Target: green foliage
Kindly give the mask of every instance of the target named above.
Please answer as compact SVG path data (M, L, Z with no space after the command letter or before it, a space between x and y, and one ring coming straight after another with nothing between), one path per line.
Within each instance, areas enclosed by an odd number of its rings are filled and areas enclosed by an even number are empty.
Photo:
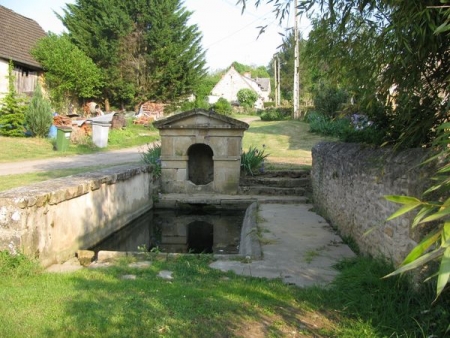
M244 152L241 156L241 166L246 174L253 175L259 171L264 172L264 160L270 155L264 153L264 148L262 151L257 149L256 147L251 147L250 145L248 152Z
M36 260L28 258L28 257L20 253L11 254L9 251L3 250L5 251L0 251L0 274L2 277L15 278L30 276L37 274L41 269L38 262Z
M68 30L72 41L89 56L102 71L105 82L102 95L115 106L132 105L149 100L175 100L192 93L198 87L200 79L205 75L205 62L201 44L201 35L196 25L188 25L191 13L184 8L180 0L158 1L139 0L126 2L118 0L80 0L75 4L68 4L64 10L64 16L60 18Z
M99 95L102 84L102 76L100 70L84 52L71 42L68 36L64 34L60 36L50 32L47 37L40 40L32 51L32 55L38 60L45 70L45 80L49 89L50 95L57 109L62 109L67 108L69 104L81 98L84 99L95 97Z
M272 109L267 109L263 111L260 113L260 117L262 121L278 121L287 120L291 118L291 111L290 109L276 108L270 108Z
M153 174L155 178L160 177L161 173L161 146L157 144L152 144L154 145L148 145L148 148L146 152L142 154L142 159L144 163L151 164L153 165Z
M254 91L250 89L246 88L239 90L237 94L237 98L239 102L240 105L245 108L253 108L255 103L256 102L258 98L258 94Z
M232 63L232 65L238 73L242 75L246 73L250 73L251 78L269 78L270 76L265 66L260 66L256 68L253 66L245 65L235 61L235 62Z
M325 116L332 118L336 117L341 109L344 103L346 103L348 99L348 95L345 90L340 89L335 87L322 85L313 93L314 100L314 104L315 110Z
M384 141L384 133L375 126L373 125L367 125L357 128L357 126L353 125L349 117L337 117L333 119L317 112L311 112L306 115L306 120L309 124L310 132L319 134L325 136L329 136L336 137L340 140L345 142L360 143L365 143L375 145L381 145Z
M179 107L175 107L174 111L182 111L180 112L192 110L197 108L200 109L204 109L208 110L210 108L210 104L205 100L207 99L196 98L195 101L189 102L191 101L184 101ZM171 110L166 110L169 111Z
M4 97L0 106L0 135L6 136L17 137L23 137L25 129L24 127L25 121L25 117L24 113L25 107L23 104L22 100L19 99L17 94L15 88L14 84L15 78L13 74L13 64L10 60L8 70L8 92L5 97Z
M428 235L424 237L416 247L412 249L399 268L387 276L399 274L412 269L416 269L433 261L439 261L439 268L437 272L436 297L439 297L450 280L450 222L448 217L450 214L450 199L449 195L450 187L450 178L448 174L450 167L450 137L450 123L444 123L439 128L440 135L436 140L434 144L439 150L438 154L431 157L424 163L437 162L438 167L434 179L435 183L425 192L423 197L437 196L436 200L419 199L411 196L385 196L386 200L403 205L386 220L389 221L413 210L419 210L417 213L411 226L412 229L431 226L431 230L428 231Z
M231 115L233 110L230 102L224 98L219 98L217 102L213 105L213 109L218 113L225 115Z
M43 97L41 86L38 84L35 90L32 98L28 108L25 113L25 118L28 128L35 136L40 137L46 137L52 124L53 120L51 105L47 99Z

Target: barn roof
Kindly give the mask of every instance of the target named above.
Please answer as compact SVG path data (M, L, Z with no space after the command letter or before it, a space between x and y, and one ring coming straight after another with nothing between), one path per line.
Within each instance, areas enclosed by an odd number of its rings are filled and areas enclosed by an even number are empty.
M31 56L30 52L38 40L46 36L45 32L37 22L29 18L23 16L5 7L0 5L0 58L8 60L12 60L15 64L19 64L27 66L31 68L42 69L41 65Z

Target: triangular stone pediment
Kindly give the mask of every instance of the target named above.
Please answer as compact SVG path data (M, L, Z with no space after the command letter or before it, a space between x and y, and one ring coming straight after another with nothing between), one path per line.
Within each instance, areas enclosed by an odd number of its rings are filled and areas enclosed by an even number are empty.
M250 126L246 123L238 120L221 114L219 114L212 110L196 109L173 115L164 119L156 121L152 124L159 129L234 129L247 130Z

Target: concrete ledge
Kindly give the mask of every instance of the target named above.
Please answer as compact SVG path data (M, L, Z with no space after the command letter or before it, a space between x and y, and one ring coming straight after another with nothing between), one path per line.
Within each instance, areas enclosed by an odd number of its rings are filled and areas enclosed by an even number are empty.
M152 208L152 167L148 165L123 165L97 171L75 175L39 183L6 191L0 193L0 250L20 251L26 254L38 257L44 266L63 261L73 257L78 249L92 246L110 234L124 226L131 220Z

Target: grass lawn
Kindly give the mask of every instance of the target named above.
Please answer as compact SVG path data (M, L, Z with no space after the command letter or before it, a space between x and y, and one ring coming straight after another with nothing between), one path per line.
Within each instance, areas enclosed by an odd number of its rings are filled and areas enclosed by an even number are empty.
M300 288L284 284L280 281L238 276L209 268L212 257L207 255L151 260L150 266L143 268L130 267L131 260L122 260L115 265L107 268L85 269L76 272L59 274L44 272L35 272L29 266L22 269L16 258L9 259L0 252L0 337L421 337L422 330L427 338L432 333L442 336L445 320L449 315L448 304L439 301L431 307L433 292L414 293L403 279L379 279L392 268L374 260L363 257L340 263L341 274L329 288L312 287ZM173 280L164 280L157 275L162 269L173 272ZM136 279L124 278L131 275Z
M257 149L264 150L266 154L270 154L267 158L266 165L267 169L296 169L304 167L310 167L312 163L311 152L312 147L319 141L328 140L333 140L330 138L325 138L319 135L309 133L309 125L305 122L291 120L287 121L255 121L251 122L250 128L245 132L243 140L243 151L247 151L251 147L256 147Z

